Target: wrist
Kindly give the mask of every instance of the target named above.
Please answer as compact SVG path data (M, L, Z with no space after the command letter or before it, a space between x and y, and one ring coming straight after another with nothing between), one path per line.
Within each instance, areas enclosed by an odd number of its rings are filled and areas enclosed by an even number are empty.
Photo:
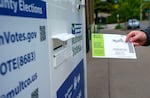
M147 31L149 30L141 30L145 35L144 34L145 40L146 41L144 41L142 46L146 46L150 45L150 32Z

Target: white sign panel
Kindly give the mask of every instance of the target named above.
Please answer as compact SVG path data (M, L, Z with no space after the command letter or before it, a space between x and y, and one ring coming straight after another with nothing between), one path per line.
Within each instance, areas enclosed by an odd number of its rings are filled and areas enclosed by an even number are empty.
M82 19L84 16L82 18L82 8L79 8L80 3L81 5L81 0L49 0L48 3L48 30L51 34L53 48L51 50L53 54L52 58L53 62L52 75L52 84L52 90L53 88L52 94L52 98L86 98L85 81L85 68L84 45L84 32L81 30L85 27L83 27Z
M47 25L46 18L47 20L46 9L46 2L38 0L34 1L35 0L1 0L0 5L0 82L0 98L50 98L50 74L48 50Z

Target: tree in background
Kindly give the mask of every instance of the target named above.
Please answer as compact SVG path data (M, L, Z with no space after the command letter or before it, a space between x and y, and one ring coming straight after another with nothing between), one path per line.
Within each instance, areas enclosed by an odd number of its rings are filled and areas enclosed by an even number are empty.
M107 18L107 23L110 23L117 22L116 16L119 14L119 17L121 22L125 22L127 19L131 18L135 18L139 19L140 17L140 7L142 2L140 1L142 0L107 0L107 2L103 2L103 0L102 1L100 0L95 0L94 6L95 8L95 13L97 14L99 12L104 12L109 13L112 15Z
M114 2L111 0L103 1L105 0L95 0L94 5L94 10L95 14L96 18L95 16L97 22L98 20L97 21L98 17L98 13L107 13L112 14L112 13L116 11L114 10L116 10L114 6Z
M139 19L140 17L140 12L141 0L121 0L119 4L120 5L117 11L118 14L119 12L121 21L125 21L130 18L135 18Z

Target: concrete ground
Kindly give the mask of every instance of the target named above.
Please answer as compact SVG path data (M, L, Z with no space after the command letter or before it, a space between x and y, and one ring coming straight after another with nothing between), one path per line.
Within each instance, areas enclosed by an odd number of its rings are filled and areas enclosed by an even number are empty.
M100 59L92 58L91 53L91 48L89 53L87 53L87 84L88 94L88 98L150 98L150 45L149 47L145 47L139 46L141 47L136 47L136 49L137 59L133 60L127 59ZM110 33L127 34L128 31L110 30L104 30L103 33Z

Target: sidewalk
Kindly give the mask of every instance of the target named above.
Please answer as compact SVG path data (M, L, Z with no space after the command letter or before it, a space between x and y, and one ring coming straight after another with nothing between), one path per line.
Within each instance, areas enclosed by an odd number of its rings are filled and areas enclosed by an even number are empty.
M89 53L87 53L87 70L88 98L150 98L150 52L150 47L136 47L137 58L136 60L122 59L100 59L92 58L91 55L91 48ZM123 32L118 31L115 31L117 32L122 34L123 33L125 34L127 32L121 31ZM105 33L107 33L106 30ZM110 32L115 32L113 31Z

